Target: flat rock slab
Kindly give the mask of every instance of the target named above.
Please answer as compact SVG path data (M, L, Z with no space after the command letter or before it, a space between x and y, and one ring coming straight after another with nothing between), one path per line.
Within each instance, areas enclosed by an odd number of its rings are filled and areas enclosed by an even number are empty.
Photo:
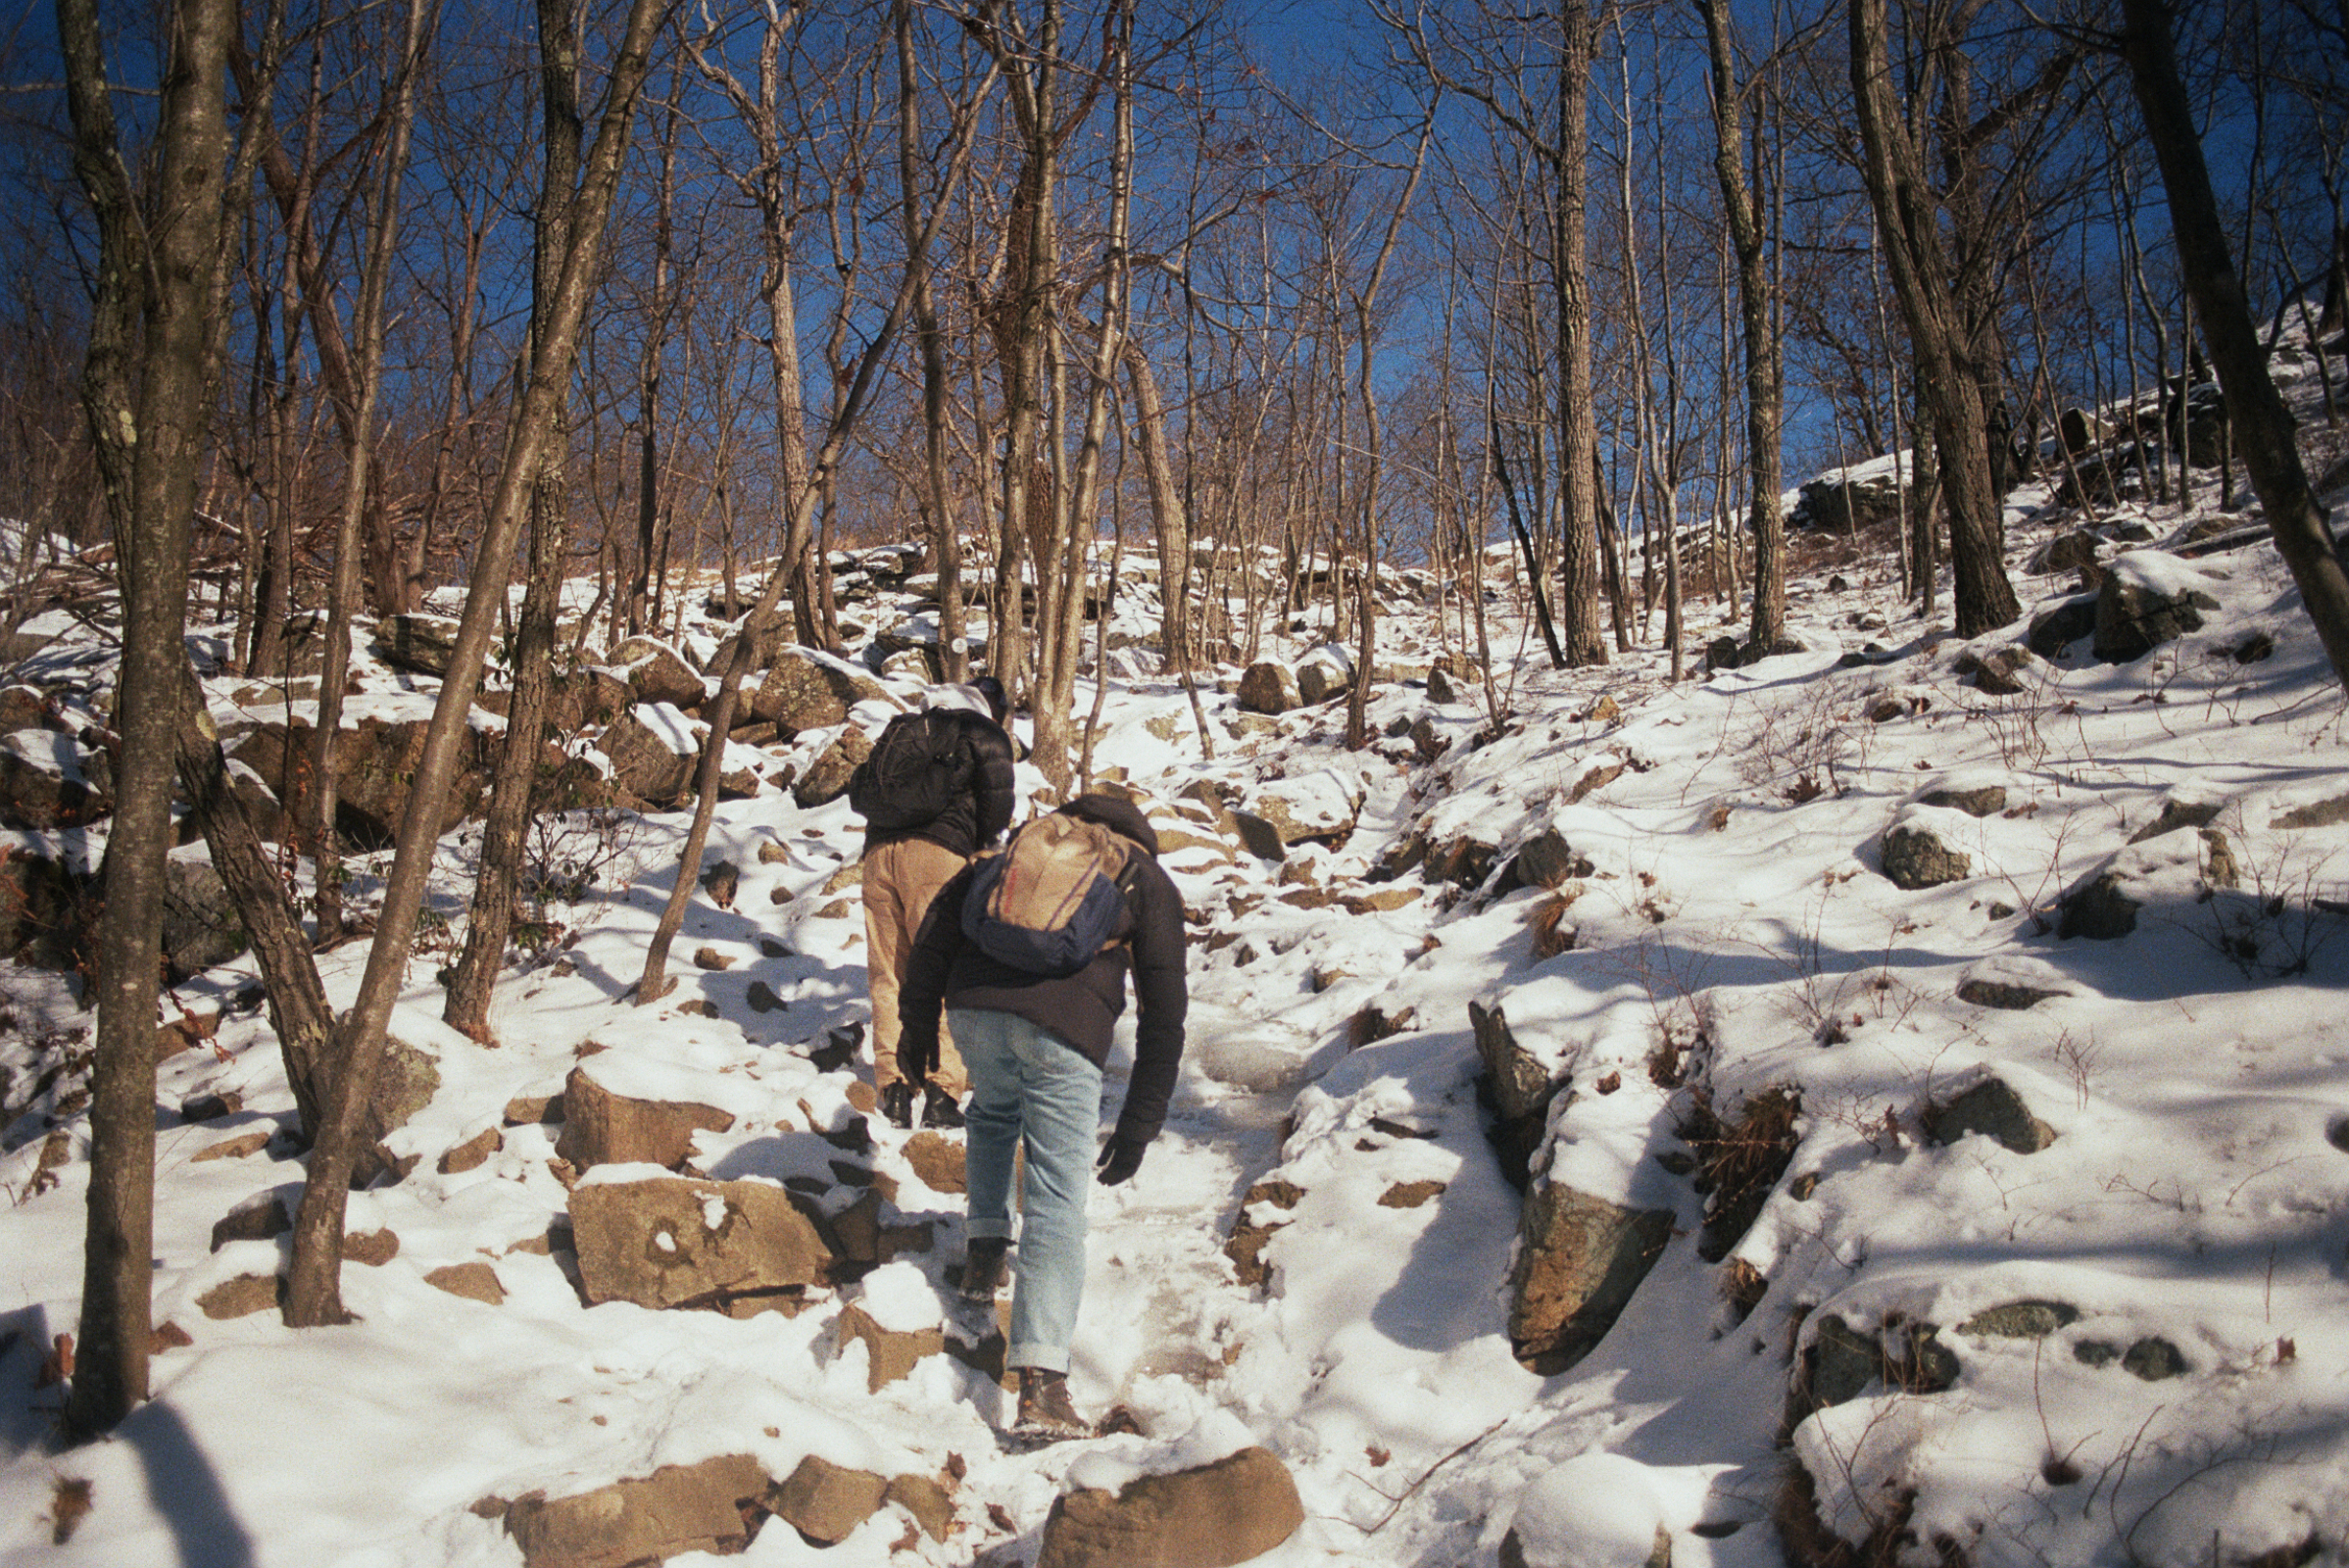
M528 1495L506 1506L505 1529L521 1550L526 1568L626 1568L694 1551L730 1554L744 1550L752 1537L739 1504L746 1501L763 1502L773 1486L755 1458L740 1454L714 1457L693 1465L663 1467L648 1477L623 1480L595 1491L556 1499Z
M1114 1493L1087 1488L1057 1497L1046 1522L1037 1568L1230 1568L1278 1547L1302 1524L1303 1512L1294 1481L1279 1460L1264 1448L1252 1446L1201 1467L1141 1478Z
M557 1144L557 1154L581 1170L604 1163L648 1163L675 1169L689 1157L695 1131L727 1131L734 1123L733 1113L706 1103L633 1099L613 1093L599 1082L585 1063L570 1072L562 1099L564 1114L563 1130Z
M779 1187L752 1181L721 1182L684 1178L658 1178L639 1181L585 1183L571 1193L569 1210L584 1295L591 1305L621 1299L656 1308L688 1306L726 1310L744 1298L792 1292L822 1277L832 1255L815 1219L799 1199Z

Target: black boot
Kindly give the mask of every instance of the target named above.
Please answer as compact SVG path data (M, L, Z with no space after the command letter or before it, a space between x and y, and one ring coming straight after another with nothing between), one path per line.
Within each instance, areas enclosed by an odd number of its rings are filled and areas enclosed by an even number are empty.
M922 1124L925 1128L946 1129L962 1128L966 1120L955 1098L935 1083L925 1086Z
M912 1119L913 1085L901 1079L882 1088L879 1097L879 1104L882 1115L894 1126L900 1129L911 1128Z

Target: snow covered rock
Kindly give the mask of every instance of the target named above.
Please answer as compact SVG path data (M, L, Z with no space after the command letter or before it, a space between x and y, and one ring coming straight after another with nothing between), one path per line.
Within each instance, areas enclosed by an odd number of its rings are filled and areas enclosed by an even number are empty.
M665 703L686 710L700 707L709 690L702 675L669 644L660 639L641 636L628 639L613 651L612 662L624 666L624 677L637 702Z
M1317 706L1350 691L1355 681L1355 672L1351 656L1336 644L1325 644L1313 650L1297 666L1295 679L1303 706Z
M1275 781L1261 789L1249 803L1254 813L1272 825L1284 847L1307 840L1339 840L1351 831L1365 796L1359 772L1327 767L1298 777Z
M868 1393L906 1377L922 1359L945 1352L944 1319L937 1297L919 1268L909 1262L885 1264L864 1278L860 1299L845 1307L836 1323L837 1348L844 1353L855 1343L865 1346L868 1363Z
M2074 884L2060 898L2059 937L2115 941L2136 930L2138 910L2162 901L2181 907L2198 903L2210 888L2233 885L2238 876L2230 845L2216 828L2203 827L2192 837L2169 833L2125 847Z
M1297 674L1287 666L1267 660L1249 665L1241 678L1237 694L1239 706L1244 711L1266 714L1279 714L1303 705Z
M612 786L657 808L677 803L691 781L696 759L690 746L681 750L679 743L689 736L681 710L666 704L648 704L621 715L608 725L596 744L611 763Z
M634 1098L612 1092L584 1063L570 1071L563 1096L563 1129L557 1146L557 1154L582 1171L601 1164L646 1163L675 1169L689 1157L696 1130L727 1131L734 1123L733 1113L703 1102Z
M1532 1190L1523 1207L1518 1254L1513 1273L1509 1330L1518 1359L1544 1377L1565 1370L1598 1346L1671 1238L1675 1215L1671 1209L1633 1209L1554 1182Z
M871 1472L841 1466L811 1453L802 1460L773 1495L774 1512L808 1539L824 1546L838 1544L881 1507L892 1486L888 1480Z
M831 1256L817 1224L794 1196L778 1186L753 1181L716 1182L650 1173L583 1183L570 1194L569 1212L584 1295L590 1305L619 1299L654 1308L704 1307L743 1316L796 1296L799 1288L818 1280Z
M2085 594L2066 599L2048 609L2032 614L2025 641L2029 651L2042 659L2053 661L2061 658L2072 645L2094 636L2097 620L2097 594Z
M665 1466L647 1477L623 1480L587 1493L551 1500L536 1493L505 1505L504 1529L521 1550L526 1568L622 1568L695 1551L736 1553L747 1547L752 1534L737 1503L766 1498L774 1487L756 1459L745 1453L713 1457L692 1465Z
M2124 663L2142 658L2157 646L2202 627L2201 611L2219 609L2219 601L2204 590L2208 575L2183 560L2155 551L2137 551L2115 560L2096 592L2092 652L2105 662Z
M1278 1547L1303 1523L1302 1506L1294 1481L1281 1461L1261 1446L1248 1446L1205 1466L1142 1477L1113 1492L1086 1487L1056 1498L1046 1523L1036 1568L1231 1568Z
M437 678L445 677L451 664L460 624L455 618L425 613L400 613L391 617L380 626L374 645L385 662L399 669Z
M2054 1144L2056 1131L2033 1113L2021 1093L2002 1077L1988 1076L1929 1110L1926 1118L1929 1132L1936 1143L1949 1146L1970 1133L1982 1133L2016 1153L2036 1153Z
M855 769L871 754L873 742L856 727L845 727L834 741L819 753L793 788L794 803L803 810L808 810L836 800L846 794Z
M1974 874L1970 856L1945 844L1932 822L1932 808L1904 811L1884 833L1879 849L1884 875L1900 889L1917 891L1962 880Z
M86 878L78 877L58 861L21 846L0 847L0 952L48 969L70 967L79 944L78 907Z
M889 700L885 689L871 675L843 660L797 647L783 650L747 702L751 715L759 720L775 722L788 734L846 723L852 706L870 699Z
M1521 844L1503 880L1518 887L1540 887L1553 889L1572 879L1590 876L1595 868L1590 858L1578 854L1557 828L1551 827L1538 832Z
M1498 1552L1502 1568L1669 1568L1672 1558L1670 1530L1664 1518L1664 1501L1645 1465L1615 1453L1592 1452L1565 1461L1532 1483L1519 1497L1514 1519Z
M176 981L236 957L248 946L232 897L209 859L174 854L167 862L162 940L162 952L168 971Z
M98 773L101 758L84 754L73 738L46 729L22 729L0 738L0 823L13 828L46 831L86 825L112 813L114 802Z

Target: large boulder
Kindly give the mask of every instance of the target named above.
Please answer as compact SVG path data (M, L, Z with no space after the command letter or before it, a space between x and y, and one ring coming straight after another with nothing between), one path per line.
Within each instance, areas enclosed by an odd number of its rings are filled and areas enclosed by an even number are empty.
M161 953L172 984L237 956L249 946L227 885L208 860L175 855L167 861Z
M449 617L423 613L403 613L394 615L379 626L374 646L382 659L393 667L436 678L445 677L453 659L460 622Z
M1882 461L1824 474L1800 487L1797 502L1786 518L1789 528L1853 531L1899 515L1901 487L1900 475L1894 463Z
M73 737L45 728L25 728L0 737L0 824L10 828L45 831L84 826L113 812L114 804L102 756L85 753Z
M1534 1481L1519 1496L1512 1522L1499 1549L1500 1568L1671 1568L1671 1536L1664 1499L1648 1467L1622 1454L1594 1450L1572 1458Z
M755 1181L720 1182L681 1177L655 1177L638 1181L584 1182L572 1191L568 1207L584 1297L591 1305L621 1299L652 1308L691 1307L745 1315L761 1307L795 1302L803 1288L823 1278L831 1256L816 1217L802 1206L806 1200L778 1186Z
M624 678L637 703L665 703L684 710L700 707L708 692L704 677L670 645L660 639L640 636L627 639L612 653L612 662L624 667Z
M1228 1568L1267 1553L1287 1541L1304 1521L1301 1501L1290 1473L1270 1451L1254 1446L1197 1468L1141 1477L1115 1492L1082 1488L1057 1497L1047 1519L1036 1568Z
M870 756L873 742L855 727L848 727L809 763L806 776L793 785L793 801L803 810L825 805L845 795L856 767Z
M744 1504L757 1504L753 1518L770 1502L774 1486L754 1456L734 1454L713 1457L692 1465L665 1466L647 1477L622 1480L593 1491L552 1500L536 1493L505 1505L504 1528L522 1552L525 1568L628 1568L692 1552L731 1554L744 1550L753 1535Z
M429 727L429 719L367 714L343 728L335 749L337 827L365 848L389 847L396 840ZM297 820L309 820L313 788L311 724L271 722L258 726L237 742L229 756L255 770ZM442 803L433 831L438 835L478 814L494 762L498 739L469 726L460 738L458 770Z
M841 724L847 720L851 708L862 701L888 698L885 688L867 672L843 659L793 646L782 651L758 687L749 694L747 706L753 718L777 724L787 734Z
M2159 645L2203 626L2202 611L2219 609L2219 601L2206 591L2207 575L2180 559L2152 551L2136 551L2115 560L2096 592L2092 651L2100 661L2122 664L2143 657Z
M648 705L620 715L605 729L597 744L610 761L612 787L657 808L672 806L684 796L692 780L698 757L692 752L679 749L691 733L683 726L681 710L666 705Z
M1671 1238L1675 1215L1671 1209L1633 1209L1557 1183L1545 1183L1531 1191L1523 1207L1517 1259L1512 1272L1512 1303L1509 1328L1517 1359L1545 1377L1569 1368L1598 1346Z
M1325 644L1316 648L1301 661L1296 670L1297 687L1302 706L1317 706L1350 691L1356 678L1353 661L1345 649L1335 644Z
M694 1133L703 1130L722 1132L731 1128L735 1117L728 1111L700 1102L636 1099L613 1093L599 1082L587 1063L572 1068L563 1094L564 1119L556 1153L581 1171L600 1164L646 1163L676 1170L690 1157Z
M55 969L71 968L83 945L83 922L90 917L98 892L93 878L71 871L66 865L24 846L0 846L0 953L36 966Z
M1279 714L1303 705L1297 674L1287 666L1273 662L1266 661L1250 664L1241 678L1237 694L1238 706L1245 711L1268 714Z

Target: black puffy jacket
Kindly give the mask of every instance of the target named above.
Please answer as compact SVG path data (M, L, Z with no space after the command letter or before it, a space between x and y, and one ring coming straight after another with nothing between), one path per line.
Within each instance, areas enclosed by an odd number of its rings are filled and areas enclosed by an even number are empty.
M1058 809L1108 828L1138 847L1124 915L1114 940L1091 964L1071 977L1047 977L1002 965L964 938L959 917L977 866L967 867L942 889L922 924L900 993L901 1059L935 1064L940 1015L944 1006L1012 1012L1050 1030L1100 1066L1111 1050L1115 1022L1124 1010L1129 956L1139 1007L1135 1065L1118 1122L1119 1136L1147 1144L1159 1131L1180 1067L1187 1002L1184 917L1180 894L1156 860L1157 838L1139 808L1119 798L1086 794Z
M916 828L887 832L866 828L865 853L880 845L918 837L939 844L966 859L993 842L1007 828L1014 809L1015 782L1012 743L1004 730L985 714L957 708L933 710L933 715L951 721L958 735L960 764L957 769L961 786L952 807L936 818Z

